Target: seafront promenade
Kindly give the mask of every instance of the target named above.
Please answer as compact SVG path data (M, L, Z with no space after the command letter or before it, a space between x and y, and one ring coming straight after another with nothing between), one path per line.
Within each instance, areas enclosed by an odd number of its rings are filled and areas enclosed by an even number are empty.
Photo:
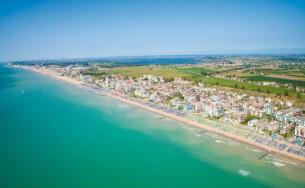
M56 74L49 71L45 71L31 67L26 67L22 66L22 68L39 73L52 77L56 79L60 80L82 87L82 88L91 90L95 92L100 95L107 96L127 104L135 106L174 120L190 126L202 129L206 131L227 137L238 141L244 143L251 145L266 151L268 153L272 153L278 155L280 155L304 162L305 162L305 157L297 154L301 149L301 153L304 148L300 148L292 144L270 140L270 139L260 135L257 135L257 137L249 137L249 135L239 134L235 127L228 126L229 129L225 129L221 126L212 126L216 123L210 120L205 120L205 123L201 122L193 118L187 117L185 114L174 111L169 110L164 107L147 103L138 99L134 99L130 97L121 94L121 93L104 88L100 88L90 84L74 79L70 77L62 76ZM286 146L284 149L280 147L282 143ZM208 124L211 123L211 125Z

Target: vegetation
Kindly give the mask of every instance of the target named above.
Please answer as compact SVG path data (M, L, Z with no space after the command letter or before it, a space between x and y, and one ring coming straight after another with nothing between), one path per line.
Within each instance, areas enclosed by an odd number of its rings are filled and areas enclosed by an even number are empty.
M107 75L109 74L105 71L102 71L92 67L86 70L83 70L81 73L85 75L89 75L94 77L97 78L104 77L102 76Z
M282 84L292 84L296 86L303 87L305 87L305 81L299 80L294 80L279 78L270 77L266 76L248 76L250 77L246 77L247 82L248 81L261 82L267 81L268 82L274 82Z
M246 125L249 121L255 119L260 119L256 116L250 115L245 116L247 117L240 123Z
M192 77L186 79L192 80L198 82L203 82L204 84L211 85L219 85L219 86L235 88L237 89L240 88L244 90L254 91L259 92L265 93L278 94L284 96L297 96L297 94L298 92L284 88L275 87L269 86L262 86L249 83L232 80L225 79L212 77Z
M187 74L200 76L200 75L204 76L214 73L215 71L208 69L200 67L180 67L176 69L180 71L180 72L187 73Z
M160 76L166 79L170 78L171 79L179 77L182 77L189 76L189 74L184 73L174 68L161 66L160 67L156 66L136 66L134 67L123 67L113 68L112 71L113 74L120 74L133 77L141 77L144 75L149 75Z
M175 94L171 96L169 100L173 99L174 98L179 98L180 100L184 100L184 96L179 92L175 93Z
M167 82L171 82L175 80L176 79L171 77L169 78L164 78L164 81Z

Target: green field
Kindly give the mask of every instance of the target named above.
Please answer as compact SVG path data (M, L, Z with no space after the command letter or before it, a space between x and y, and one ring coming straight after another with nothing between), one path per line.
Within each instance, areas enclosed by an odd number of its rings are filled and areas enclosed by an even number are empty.
M262 82L266 81L270 82L274 82L282 84L292 84L296 86L303 87L305 87L305 81L299 80L294 80L279 78L270 77L266 76L248 76L250 77L246 77L246 78L247 81Z
M305 77L305 70L303 69L258 69L256 70L264 74L265 75L273 75L271 74L277 75L281 75L296 76Z
M270 86L263 86L255 85L250 83L237 81L233 80L229 80L220 78L208 77L192 77L191 80L198 82L200 81L208 85L215 85L220 86L233 88L251 91L259 92L264 93L268 93L277 95L288 96L297 96L297 92L289 89L283 88L274 87Z
M172 78L185 77L190 76L189 74L176 70L178 69L167 67L157 67L143 66L139 66L137 67L121 67L112 69L112 71L110 71L114 74L121 74L126 76L135 77L141 77L144 75L149 75L160 76L164 78Z
M215 72L216 71L200 67L180 67L176 69L179 70L181 72L193 75L208 75Z

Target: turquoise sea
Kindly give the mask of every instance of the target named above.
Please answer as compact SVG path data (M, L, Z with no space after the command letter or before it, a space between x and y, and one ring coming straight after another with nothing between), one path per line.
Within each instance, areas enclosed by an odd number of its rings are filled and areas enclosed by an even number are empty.
M49 77L23 70L10 68L0 65L0 187L7 188L59 188L63 187L72 188L81 188L108 187L116 188L183 187L245 187L249 188L260 187L292 188L305 187L305 165L298 162L270 155L261 160L257 159L265 153L255 148L210 133L198 134L199 130L122 103Z

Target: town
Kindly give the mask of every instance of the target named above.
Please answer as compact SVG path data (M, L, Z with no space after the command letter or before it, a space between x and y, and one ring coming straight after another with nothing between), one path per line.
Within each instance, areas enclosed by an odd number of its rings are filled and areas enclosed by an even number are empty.
M114 93L149 106L183 117L198 121L209 121L210 126L213 126L253 140L256 142L261 143L305 157L305 149L304 145L305 137L305 112L304 108L296 106L289 100L274 100L272 97L246 94L247 93L223 89L219 87L212 87L202 82L193 82L187 79L179 78L170 79L148 74L138 77L133 77L111 72L106 68L100 68L98 76L91 74L93 69L95 73L99 69L92 66L77 64L71 64L63 66L54 64L48 65L34 64L36 65L15 65L38 71L75 79L87 84L95 88Z

